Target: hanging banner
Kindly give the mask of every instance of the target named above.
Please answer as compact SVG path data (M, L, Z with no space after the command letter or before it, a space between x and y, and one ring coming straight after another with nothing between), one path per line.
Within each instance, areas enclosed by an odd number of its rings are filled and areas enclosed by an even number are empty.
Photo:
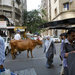
M7 22L5 21L0 21L0 28L6 28L7 26Z
M26 27L16 27L15 26L14 31L19 30L22 32L25 31Z

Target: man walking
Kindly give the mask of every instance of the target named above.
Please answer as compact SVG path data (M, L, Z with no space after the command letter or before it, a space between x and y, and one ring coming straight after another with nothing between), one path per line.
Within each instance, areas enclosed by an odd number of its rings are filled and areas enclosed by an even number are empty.
M64 70L64 75L71 75L75 75L75 73L73 70L74 73L72 74L72 72L69 72L74 69L72 67L74 66L68 67L73 64L71 63L72 61L74 60L70 61L69 56L71 54L75 53L75 42L74 44L75 38L75 30L69 30L67 34L68 35L67 40L64 44L62 50L62 55L64 59L65 57L65 60L64 65L65 63ZM70 64L68 64L69 62L70 62ZM74 57L73 56L73 58L74 58ZM67 61L68 61L68 62L67 62Z
M15 40L20 40L21 38L20 34L20 30L17 30L17 32L14 37Z
M45 46L45 51L47 60L46 65L47 68L51 68L52 66L54 55L55 52L56 54L56 49L54 43L50 37L48 36L46 37Z

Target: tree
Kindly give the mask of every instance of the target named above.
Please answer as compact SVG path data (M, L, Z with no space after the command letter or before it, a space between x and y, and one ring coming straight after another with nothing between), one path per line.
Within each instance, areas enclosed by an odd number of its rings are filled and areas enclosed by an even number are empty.
M27 18L28 12L25 10L23 10L22 15L22 26L28 25L27 24Z
M46 16L46 11L43 9L41 9L41 11L42 17L46 17L47 15Z
M41 19L40 12L36 10L31 11L27 12L28 11L23 11L23 19L22 17L23 21L23 26L27 26L27 30L33 32L33 33L37 32L41 32L40 31L38 28L39 26L46 22L45 20Z

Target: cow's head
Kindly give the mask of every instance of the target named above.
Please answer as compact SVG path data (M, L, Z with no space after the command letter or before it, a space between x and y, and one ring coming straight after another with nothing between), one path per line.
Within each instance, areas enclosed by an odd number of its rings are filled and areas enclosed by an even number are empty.
M41 40L37 39L36 41L35 39L36 44L38 45L42 45L43 44Z

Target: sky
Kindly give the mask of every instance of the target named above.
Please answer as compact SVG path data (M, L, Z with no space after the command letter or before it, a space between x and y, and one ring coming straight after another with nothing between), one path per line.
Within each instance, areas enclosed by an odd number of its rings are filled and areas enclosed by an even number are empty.
M30 10L38 9L41 3L41 0L27 0L27 11L32 11Z

